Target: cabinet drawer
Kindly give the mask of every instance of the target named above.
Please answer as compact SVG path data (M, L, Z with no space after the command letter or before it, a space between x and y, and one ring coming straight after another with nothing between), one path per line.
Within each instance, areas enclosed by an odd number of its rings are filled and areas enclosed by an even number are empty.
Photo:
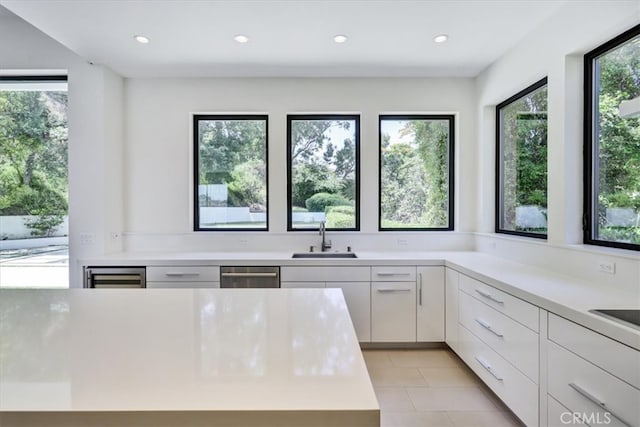
M220 281L210 282L198 282L180 281L176 282L168 281L164 281L162 282L147 282L146 287L150 289L157 288L181 288L185 289L194 288L220 288Z
M311 266L307 267L303 266L297 267L282 266L280 271L281 281L296 282L302 282L306 281L317 282L327 282L331 281L344 282L348 281L353 282L370 282L370 267L343 267L329 266L317 267Z
M281 282L281 288L325 288L325 282Z
M486 305L465 293L460 293L459 319L460 323L494 350L510 362L530 379L538 384L539 353L538 346L538 334L492 308Z
M459 354L466 363L527 426L537 426L539 414L538 405L538 386L499 355L462 326L459 326Z
M531 304L491 286L460 273L459 283L460 289L477 299L499 311L526 326L532 330L538 332L539 328L539 308Z
M567 350L548 340L548 392L563 405L573 412L585 415L585 423L594 425L588 421L589 416L603 420L610 420L606 425L617 426L640 426L640 390L635 388Z
M640 352L634 349L570 321L550 313L549 318L549 339L596 365L617 377L623 379L635 387L640 389Z
M152 266L146 268L146 277L148 282L160 282L164 281L173 282L220 282L220 270L218 266L213 267L207 266L178 266L172 267L166 266Z
M371 268L371 280L374 281L396 282L403 281L416 281L416 267L404 266L375 266Z
M556 400L551 396L547 394L547 406L548 410L547 415L547 423L548 427L566 427L567 425L574 426L586 426L581 420L581 414L576 414L574 419L574 414ZM599 423L603 425L603 422Z
M373 342L416 342L416 284L409 282L376 282L371 284L371 338Z

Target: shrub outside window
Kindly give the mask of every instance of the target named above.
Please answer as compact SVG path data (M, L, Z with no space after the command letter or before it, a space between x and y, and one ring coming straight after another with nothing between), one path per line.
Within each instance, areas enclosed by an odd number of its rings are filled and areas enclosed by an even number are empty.
M626 109L640 96L640 24L585 55L585 152L584 242L590 244L640 250L640 112Z
M423 230L453 230L453 153L454 117L450 115L380 115L379 120L379 202L379 231Z
M247 231L268 230L267 175L267 135L268 119L266 115L195 115L193 120L194 138L194 199L195 203L194 216L194 230L199 231Z
M318 229L320 222L326 222L326 230L359 230L359 185L360 119L359 115L317 115L287 115L288 189L288 230Z
M547 79L544 78L496 106L496 232L539 238L547 238Z

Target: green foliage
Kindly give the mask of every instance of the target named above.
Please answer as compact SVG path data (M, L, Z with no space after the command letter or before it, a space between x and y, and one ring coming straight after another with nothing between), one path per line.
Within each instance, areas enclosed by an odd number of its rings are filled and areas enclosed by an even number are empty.
M334 229L347 228L355 228L355 213L349 214L342 213L338 212L332 212L326 215L326 227Z
M324 209L327 214L336 213L341 213L345 214L354 215L355 217L355 207L353 206L343 205L340 205L336 206L328 206Z
M68 210L67 195L67 122L66 116L67 100L67 92L7 91L0 91L0 215L34 215L39 217L28 224L35 235L48 235L61 223Z
M325 212L325 209L330 206L349 206L351 202L342 196L338 194L324 193L317 193L305 201L305 205L309 211L314 212Z

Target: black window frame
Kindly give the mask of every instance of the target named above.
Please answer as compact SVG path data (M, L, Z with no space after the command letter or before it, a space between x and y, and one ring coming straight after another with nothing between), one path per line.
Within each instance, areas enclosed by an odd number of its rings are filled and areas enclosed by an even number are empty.
M547 85L548 87L548 76L545 77L528 86L517 93L496 105L495 110L495 187L495 201L494 224L494 230L496 234L502 234L546 240L548 239L548 227L545 234L502 229L500 226L503 209L503 204L504 200L502 183L503 171L503 153L501 141L501 109ZM547 159L547 174L548 172L548 157ZM548 180L547 182L547 196L548 194ZM547 130L548 128L548 120L547 122Z
M291 132L292 128L292 121L299 120L354 120L355 124L355 177L355 227L351 228L326 228L327 231L337 232L350 231L360 231L360 187L361 183L360 178L361 148L360 124L361 114L319 114L287 114L286 128L287 134L286 138L287 144L287 232L303 232L314 231L314 229L304 228L293 228L292 193L292 154L291 150L292 146Z
M397 232L444 231L454 231L455 227L455 156L455 114L380 114L378 117L378 219L378 231L383 232ZM449 134L448 143L448 227L430 227L426 228L408 227L390 228L386 227L382 227L382 161L382 120L444 120L448 121Z
M599 149L598 142L593 139L598 121L594 116L595 111L594 104L594 93L597 92L594 69L595 60L610 51L615 49L634 38L640 35L640 23L599 46L584 55L584 107L583 134L584 140L583 153L584 157L583 170L583 215L582 219L583 237L583 244L640 251L640 244L636 244L595 239L595 227L597 227L597 215L594 204L598 197L594 180L597 175L594 160L598 158Z
M193 198L193 217L194 219L193 228L195 232L269 232L269 217L270 213L269 198L269 114L193 114L192 118L193 134L193 188L192 192ZM265 170L266 200L267 208L264 228L243 228L239 227L217 228L203 228L200 226L199 203L199 193L198 189L199 183L199 128L198 123L202 120L264 120L265 124Z

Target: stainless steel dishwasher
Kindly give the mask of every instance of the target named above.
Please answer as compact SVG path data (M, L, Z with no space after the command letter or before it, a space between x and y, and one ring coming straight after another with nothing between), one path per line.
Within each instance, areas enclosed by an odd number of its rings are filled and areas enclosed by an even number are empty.
M220 288L280 288L280 268L276 266L222 266L220 269Z

